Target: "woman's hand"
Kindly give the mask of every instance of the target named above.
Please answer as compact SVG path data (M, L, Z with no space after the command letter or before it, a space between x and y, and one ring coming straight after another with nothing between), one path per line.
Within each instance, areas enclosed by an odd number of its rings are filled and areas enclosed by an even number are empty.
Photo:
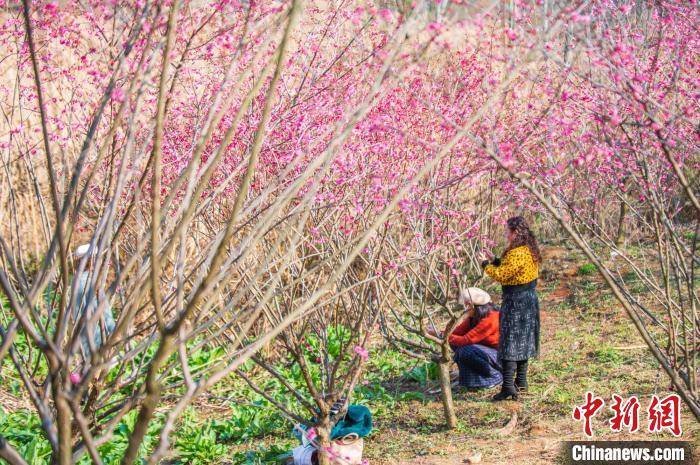
M482 268L485 268L490 262L490 256L485 252L481 252L478 259L480 264Z

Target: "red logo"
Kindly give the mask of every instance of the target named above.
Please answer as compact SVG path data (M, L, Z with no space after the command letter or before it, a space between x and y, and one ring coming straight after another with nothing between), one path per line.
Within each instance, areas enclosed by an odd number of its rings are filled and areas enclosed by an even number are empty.
M680 408L680 397L676 394L672 394L662 399L654 394L647 409L648 419L648 432L653 433L659 433L667 430L675 436L682 436ZM613 432L621 432L626 429L631 433L638 431L640 426L639 414L641 406L639 399L635 396L625 399L613 393L610 408L613 412L613 417L607 422ZM593 435L592 424L592 419L602 408L605 404L604 400L587 391L584 404L574 408L572 415L575 420L583 422L583 431L589 437Z
M676 436L680 436L683 432L680 423L680 398L677 394L672 394L661 400L654 394L648 409L649 421L649 432L653 433L662 431L666 429Z
M599 397L595 397L591 392L586 392L586 401L584 405L575 407L573 413L573 417L575 420L584 422L583 429L584 433L588 436L592 436L591 419L603 407L604 403L603 399Z
M613 398L613 403L610 408L614 411L614 416L609 421L611 430L615 432L621 432L624 428L628 429L630 433L636 432L639 428L639 414L640 402L636 396L632 396L628 400L624 401L622 397L614 393Z

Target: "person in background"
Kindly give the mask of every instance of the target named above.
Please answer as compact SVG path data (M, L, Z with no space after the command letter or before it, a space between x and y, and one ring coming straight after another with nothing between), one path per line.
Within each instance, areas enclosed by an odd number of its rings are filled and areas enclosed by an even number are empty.
M448 341L454 352L454 360L457 364L459 369L459 385L471 389L489 388L502 383L501 365L498 359L497 349L499 340L499 312L492 302L489 294L484 290L474 287L460 290L459 302L466 310L466 317L452 332L448 337Z
M325 452L331 462L346 465L360 465L366 462L362 459L364 447L364 439L372 430L372 416L370 410L364 405L350 405L347 410L345 416L334 425L330 433L331 445ZM318 465L320 444L316 440L316 435L313 429L308 429L298 424L295 429L295 436L302 441L302 445L294 448L291 452L278 457L278 461L285 460L286 465ZM333 404L331 408L331 416L336 416L345 402L345 398Z
M481 265L487 275L502 285L503 295L499 320L500 338L498 348L498 355L502 365L503 381L501 392L492 399L498 401L509 399L517 400L519 392L527 391L527 372L529 359L538 356L539 350L540 326L539 304L536 287L540 264L542 259L536 239L524 218L520 216L508 218L506 230L508 245L501 259L496 258L492 261L484 260Z
M74 278L77 282L76 295L74 301L73 317L76 323L76 325L84 315L85 319L80 335L82 356L86 367L88 365L91 357L88 328L89 321L98 309L98 298L94 287L91 282L93 277L91 272L94 258L90 250L90 244L83 244L76 249L74 255L75 259L79 262L82 258L88 255L84 270L76 274ZM99 349L103 342L103 334L105 338L114 331L115 323L111 307L108 303L94 327L92 335L92 340L95 350Z

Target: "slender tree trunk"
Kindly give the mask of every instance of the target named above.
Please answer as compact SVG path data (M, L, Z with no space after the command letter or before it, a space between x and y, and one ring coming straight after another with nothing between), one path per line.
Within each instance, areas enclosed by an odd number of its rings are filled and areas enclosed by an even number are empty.
M59 388L57 391L58 395L55 399L56 405L58 432L59 430L59 436L58 465L70 465L72 460L72 439L71 420L70 407L66 399L62 395L62 393Z
M621 201L620 206L618 220L618 225L615 243L616 247L620 247L624 241L626 232L625 227L625 219L627 215L628 207L627 202Z
M29 465L24 459L6 440L3 436L0 436L0 459L4 459L8 464L13 465Z
M133 431L129 439L129 443L122 459L121 465L131 465L135 463L137 459L139 451L151 420L161 398L162 390L162 386L158 378L158 372L173 351L174 338L171 334L166 334L159 347L150 366L146 381L146 394L141 406Z
M72 458L72 443L71 412L70 407L64 395L63 388L63 381L61 378L59 362L55 356L49 354L49 364L53 373L51 381L51 390L56 412L56 424L58 432L58 449L53 451L53 462L57 465L70 465Z
M450 363L449 360L439 362L439 379L446 426L450 429L454 429L457 425L457 421L454 409L454 405L452 395L450 375Z
M316 440L318 443L318 461L319 465L332 465L333 461L329 453L331 444L330 435L330 422L328 418L324 418L315 428L317 435Z

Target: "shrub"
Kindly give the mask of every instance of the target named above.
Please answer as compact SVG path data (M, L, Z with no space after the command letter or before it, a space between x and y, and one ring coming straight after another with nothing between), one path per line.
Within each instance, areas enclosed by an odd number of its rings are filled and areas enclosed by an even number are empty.
M438 377L438 365L432 361L428 363L422 364L415 367L407 373L407 377L412 380L424 386L429 380L436 380Z
M218 442L216 433L210 425L205 425L197 426L188 424L185 428L189 429L189 433L178 437L176 444L178 455L178 463L192 465L203 465L215 463L223 456L227 455L227 449L225 445Z
M585 263L578 268L578 274L582 276L590 275L596 272L597 270L596 266L594 264L590 263Z

